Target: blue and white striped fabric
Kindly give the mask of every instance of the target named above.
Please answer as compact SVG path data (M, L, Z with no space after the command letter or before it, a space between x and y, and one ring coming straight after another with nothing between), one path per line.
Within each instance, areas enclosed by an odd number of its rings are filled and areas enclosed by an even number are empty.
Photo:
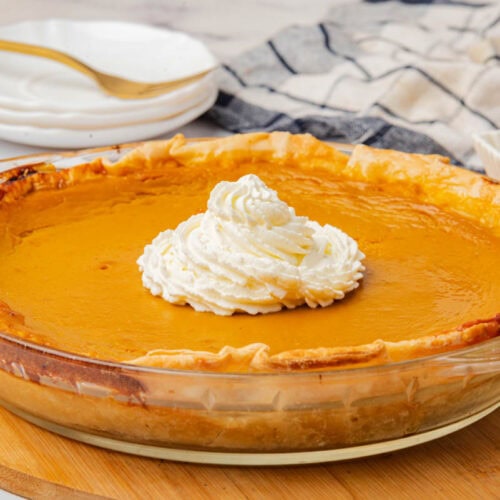
M472 146L471 134L500 127L500 0L445 0L367 1L355 0L333 7L323 22L307 26L295 25L284 30L267 42L223 65L219 99L208 116L233 133L260 130L288 130L294 132L309 132L322 139L366 144L415 152L444 154L469 168L481 169Z

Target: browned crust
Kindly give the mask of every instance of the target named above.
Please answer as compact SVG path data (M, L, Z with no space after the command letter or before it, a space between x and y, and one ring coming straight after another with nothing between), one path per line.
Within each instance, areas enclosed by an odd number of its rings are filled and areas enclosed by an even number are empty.
M370 344L348 347L327 347L291 350L271 355L269 346L261 343L248 345L240 348L226 346L217 353L201 351L181 350L158 350L152 351L141 357L129 361L130 364L177 369L194 369L212 371L300 371L370 366L417 358L459 349L500 336L500 313L492 318L468 322L450 331L406 341L388 342L377 340Z
M500 185L482 176L449 165L447 159L436 155L418 155L357 146L350 158L309 135L295 135L278 132L270 134L264 133L247 134L197 142L192 142L179 135L168 141L152 141L135 149L114 165L101 159L58 172L51 164L36 164L15 168L0 175L0 204L11 203L35 190L62 189L73 184L99 179L105 176L136 176L143 178L159 175L168 167L201 167L207 162L217 162L218 168L231 168L234 164L263 162L305 168L322 168L345 178L389 185L395 189L401 189L422 201L455 211L472 218L495 233L500 235ZM266 344L253 344L240 348L226 347L217 353L184 350L178 351L158 350L128 362L134 364L170 368L197 369L211 371L276 371L317 370L326 368L364 366L429 355L474 344L500 335L500 315L486 320L474 320L451 331L413 340L392 343L379 340L367 345L348 347L325 347L295 350L270 355ZM8 331L29 337L29 333L23 332L22 318L3 306L0 310L0 322Z
M238 135L219 139L194 142L178 135L168 141L154 141L148 142L130 152L121 160L114 165L105 159L98 158L89 163L58 171L53 165L41 163L18 167L0 174L0 203L12 202L34 191L49 189L62 189L77 183L94 180L110 175L115 176L131 175L146 178L162 174L167 167L202 166L208 161L217 157L218 168L230 168L235 164L242 162L267 162L273 164L286 164L291 167L298 166L303 168L322 167L330 170L334 168L343 169L347 163L348 156L308 135L292 135L280 132L271 134L261 133Z
M354 149L344 174L352 179L373 182L380 182L397 189L399 184L407 193L409 188L411 193L417 200L459 213L477 221L482 225L491 229L495 234L500 235L500 184L494 180L467 170L450 165L448 158L436 155L409 154L397 151L377 149L358 144Z
M470 171L450 165L448 159L442 156L413 154L390 150L381 150L362 145L355 146L350 158L334 148L307 135L292 135L284 132L243 134L210 140L192 141L178 135L167 141L150 141L136 148L115 164L99 158L89 163L63 170L56 170L52 164L35 164L19 167L0 174L0 203L13 201L34 191L45 189L60 189L77 183L98 179L105 175L150 177L161 173L166 167L201 166L216 159L219 168L231 168L233 164L263 162L307 169L314 168L323 168L345 178L369 182L382 183L395 189L399 187L407 194L409 193L418 200L451 210L473 219L500 235L500 183Z
M373 364L381 364L388 361L387 351L384 341L378 340L370 344L346 347L306 349L299 349L287 351L271 356L266 360L262 360L263 366L276 370L300 370L342 367L353 365L359 366Z
M0 179L0 205L13 202L35 191L53 189L62 189L76 183L97 178L107 174L106 170L102 165L101 160L97 160L91 163L64 170L57 170L52 164L38 164L18 167L2 173Z
M448 350L454 350L464 348L500 336L500 314L495 315L497 316L487 319L480 319L467 322L453 330L434 335L422 337L417 339L391 343L387 342L386 344L389 355L392 359L406 359L431 355Z

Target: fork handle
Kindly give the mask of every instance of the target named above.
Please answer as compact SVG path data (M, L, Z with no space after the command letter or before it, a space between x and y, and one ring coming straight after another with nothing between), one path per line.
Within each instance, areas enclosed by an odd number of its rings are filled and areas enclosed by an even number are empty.
M32 55L47 58L68 66L96 80L95 71L85 64L78 60L62 52L47 47L0 39L0 50L2 50L19 53L27 55Z

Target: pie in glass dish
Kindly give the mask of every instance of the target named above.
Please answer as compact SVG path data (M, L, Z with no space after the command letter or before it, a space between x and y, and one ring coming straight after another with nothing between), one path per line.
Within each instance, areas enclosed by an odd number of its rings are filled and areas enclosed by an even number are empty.
M444 425L498 403L499 388L500 278L500 185L490 179L450 165L446 158L356 146L349 156L311 137L277 132L248 134L194 141L181 137L139 145L113 163L103 155L65 170L46 163L18 167L0 174L0 394L6 406L68 428L131 442L196 449L257 451L312 450L351 446L395 438ZM295 306L266 314L217 314L167 302L144 288L137 260L156 236L206 211L212 189L223 181L236 181L249 174L256 175L301 217L339 229L353 239L363 254L363 277L341 298L322 307ZM245 278L245 286L254 287L255 276Z

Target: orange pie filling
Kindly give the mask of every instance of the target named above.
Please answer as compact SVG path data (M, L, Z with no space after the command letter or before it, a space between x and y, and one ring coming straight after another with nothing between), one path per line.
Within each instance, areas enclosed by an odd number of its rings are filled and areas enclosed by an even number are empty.
M277 133L252 135L191 144L179 136L168 142L152 143L130 154L114 166L100 160L59 173L49 167L6 173L0 188L0 330L54 348L95 358L156 366L227 371L261 371L353 366L399 360L458 348L496 336L500 329L500 187L477 175L448 166L444 159L360 148L349 158L312 138ZM210 192L219 181L237 179L249 173L256 174L302 217L337 227L355 239L364 255L364 276L358 288L328 307L313 309L305 306L268 314L221 316L166 302L144 288L136 261L148 243L161 231L174 228L194 214L204 212Z

